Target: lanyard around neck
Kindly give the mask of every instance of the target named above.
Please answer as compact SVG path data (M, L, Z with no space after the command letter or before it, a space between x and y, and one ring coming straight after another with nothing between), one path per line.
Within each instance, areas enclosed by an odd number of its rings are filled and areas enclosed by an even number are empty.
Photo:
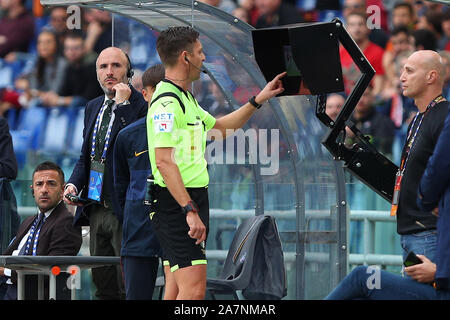
M35 234L34 239L32 251L32 255L36 257L37 251L37 246L39 238L39 235L42 227L45 222L46 218L44 214L43 213L41 218L38 214L38 216L35 220L30 230L30 231L25 247L24 255L28 255L32 239L34 234Z
M108 101L114 101L112 100L108 100L102 107L99 112L95 123L92 139L91 154L91 161L94 161L95 153L96 140L99 126L100 124L100 119L104 116L105 110L108 105ZM105 142L101 158L101 162L103 163L105 161L106 157L106 153L108 148L110 137L111 131L115 116L115 114L112 110L112 104L115 102L112 102L111 106L111 110L112 114L109 122L108 127L105 138Z
M418 117L421 113L417 112L416 116L414 118L411 126L407 136L404 155L402 157L400 166L399 171L400 169L402 173L405 170L407 161L408 161L410 153L413 147L418 133L424 118L430 109L436 105L437 104L445 100L445 98L441 95L439 95L439 96L432 100L422 115L413 135L412 136L412 131Z

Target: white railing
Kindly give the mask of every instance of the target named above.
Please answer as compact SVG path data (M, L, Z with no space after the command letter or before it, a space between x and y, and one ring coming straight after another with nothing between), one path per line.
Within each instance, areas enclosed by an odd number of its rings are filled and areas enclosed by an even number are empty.
M358 265L362 264L369 265L389 265L398 266L402 265L402 255L374 254L375 242L375 222L390 222L395 223L395 217L391 217L387 211L364 210L352 210L350 213L350 221L363 221L363 238L364 248L362 254L348 254L348 265ZM250 217L254 214L254 210L236 210L210 209L210 219L228 219L232 218L243 219ZM271 210L273 211L265 211L265 214L270 215L278 219L295 219L296 214L295 210L283 211ZM314 252L306 252L305 259L309 262L325 262L329 261L328 253ZM207 259L214 260L225 261L228 251L226 250L207 250ZM324 218L329 217L330 212L325 210L306 210L306 219L313 218ZM37 208L33 207L19 207L18 211L21 216L26 216L35 214ZM284 252L285 261L290 263L295 262L295 252Z

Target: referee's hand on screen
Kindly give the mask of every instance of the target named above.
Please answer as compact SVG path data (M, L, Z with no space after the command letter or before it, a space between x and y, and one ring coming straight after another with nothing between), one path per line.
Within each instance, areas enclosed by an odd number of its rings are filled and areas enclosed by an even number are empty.
M187 223L189 227L188 235L193 239L197 239L196 244L197 245L201 243L202 241L206 240L206 228L202 221L197 213L191 211L187 213L186 218Z

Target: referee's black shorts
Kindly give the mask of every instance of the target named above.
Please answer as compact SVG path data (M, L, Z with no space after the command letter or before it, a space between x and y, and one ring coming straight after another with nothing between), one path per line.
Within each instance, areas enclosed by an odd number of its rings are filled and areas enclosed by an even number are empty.
M200 264L207 264L205 252L206 244L206 240L198 245L194 244L197 240L192 238L188 235L189 227L186 221L186 215L182 212L182 208L169 192L167 188L159 188L156 197L157 201L154 207L152 218L152 226L162 248L164 265L169 265L172 272L176 271L177 269ZM199 215L206 228L206 234L208 237L209 227L209 203L207 186L200 188L186 188L191 198L199 206Z

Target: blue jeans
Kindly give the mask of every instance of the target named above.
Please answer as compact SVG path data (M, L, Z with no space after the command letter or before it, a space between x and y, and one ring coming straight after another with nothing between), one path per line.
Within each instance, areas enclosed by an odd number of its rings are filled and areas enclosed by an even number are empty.
M403 251L403 262L410 251L414 251L414 253L426 256L430 260L435 263L435 257L437 241L437 234L436 230L430 230L408 235L401 235L401 244Z
M424 255L430 260L435 263L435 259L437 240L437 234L436 230L429 230L413 234L405 235L401 235L401 244L403 251L403 261L405 261L407 255L411 250L416 254ZM409 278L409 276L405 273L403 273L404 277Z
M358 266L348 275L340 283L325 299L328 300L350 300L357 299L380 300L450 300L450 291L444 290L435 290L431 285L420 283L412 279L399 276L386 271L380 270L376 271L368 269L370 267L364 266ZM378 276L378 281L374 280Z

